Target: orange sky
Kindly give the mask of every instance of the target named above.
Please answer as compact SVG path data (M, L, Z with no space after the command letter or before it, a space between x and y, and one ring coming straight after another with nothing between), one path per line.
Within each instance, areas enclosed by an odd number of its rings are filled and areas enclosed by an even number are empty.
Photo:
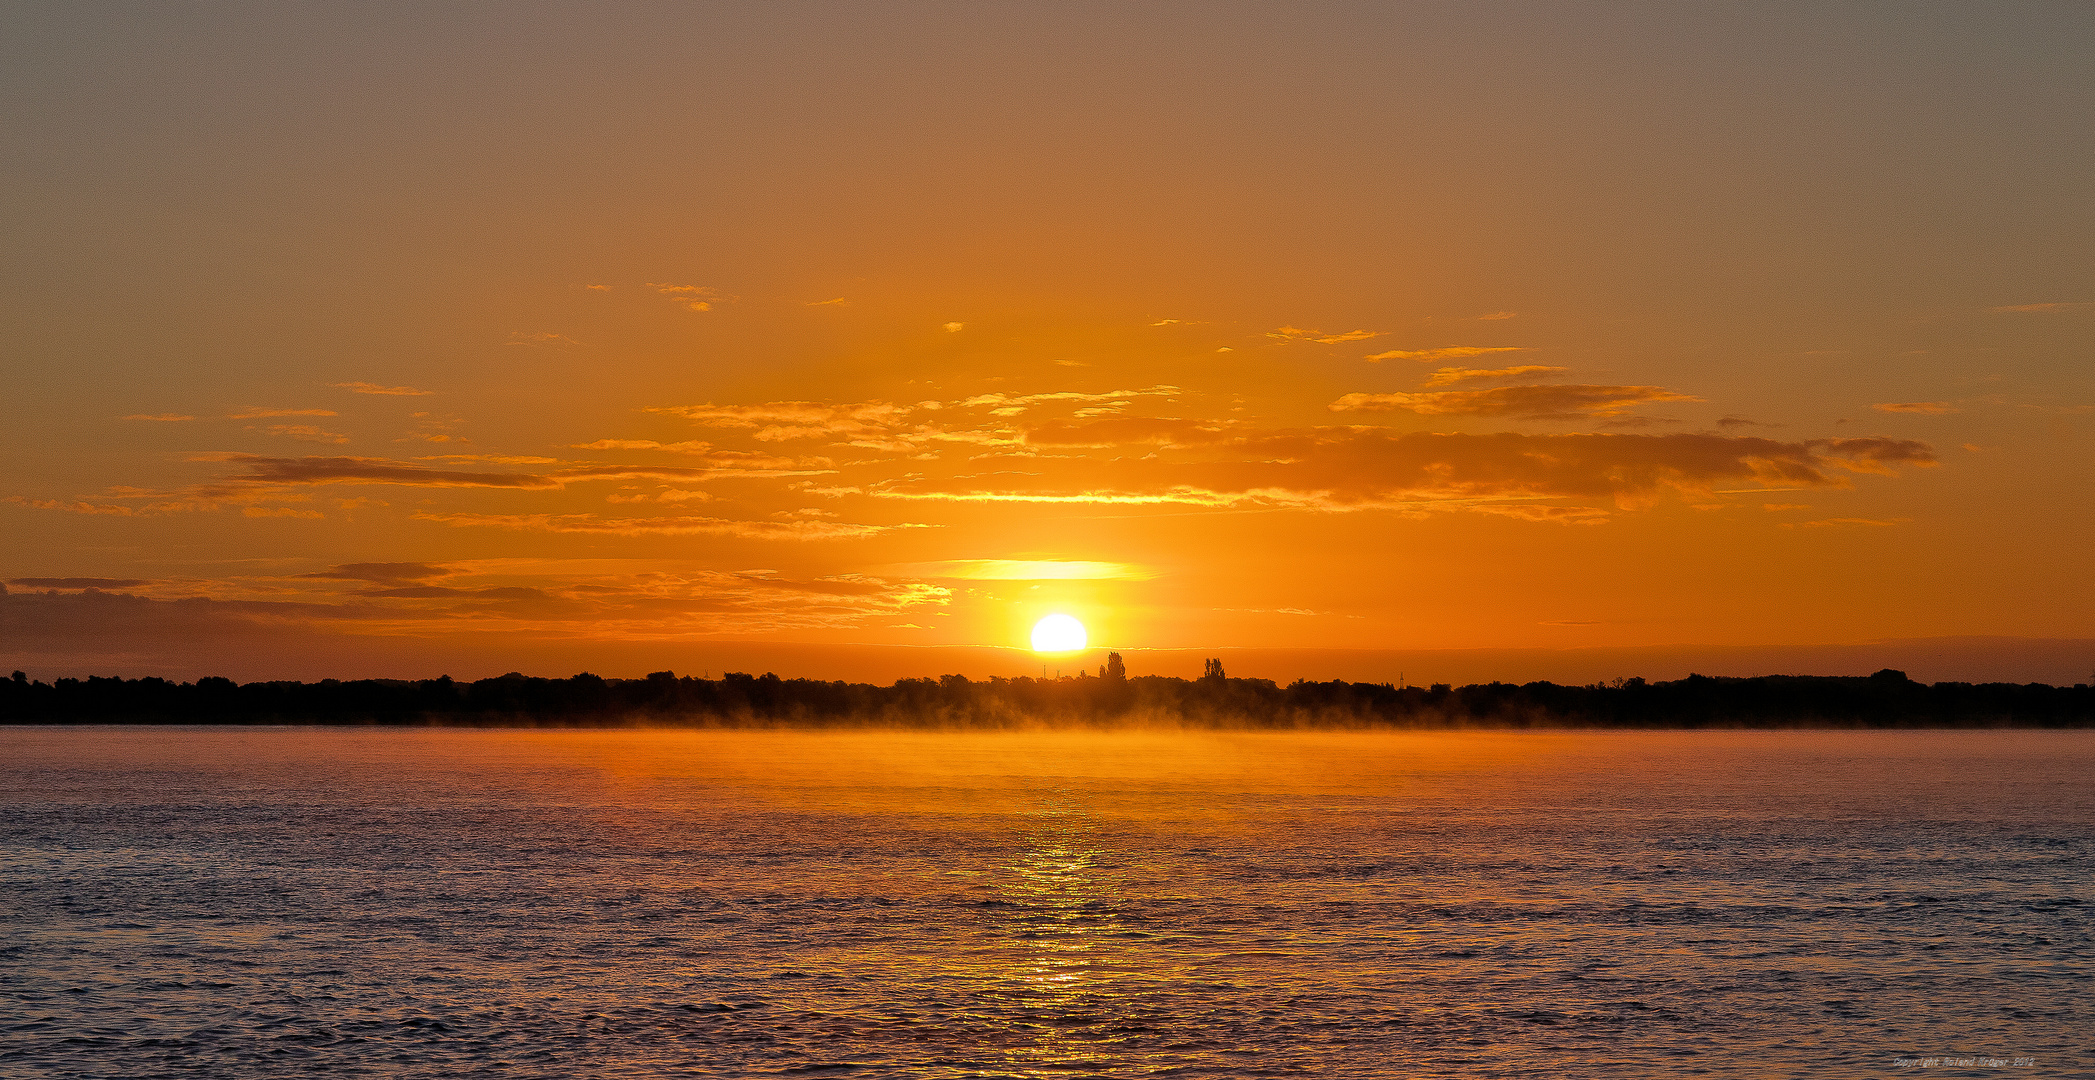
M83 10L22 4L5 13L7 276L2 650L37 676L206 669L311 677L714 668L767 646L1019 646L1040 614L1069 611L1101 646L1135 649L1503 650L1841 645L1898 638L2094 639L2095 405L2087 7L2078 4L1612 8L1539 4L1389 10L1389 5L504 6ZM927 674L908 651L867 651L851 677Z

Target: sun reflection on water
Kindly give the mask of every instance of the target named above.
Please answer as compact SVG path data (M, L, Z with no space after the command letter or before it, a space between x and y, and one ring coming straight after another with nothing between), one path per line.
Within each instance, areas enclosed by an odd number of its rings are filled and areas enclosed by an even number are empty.
M1126 861L1097 844L1098 820L1072 798L1052 798L1025 816L1032 818L1024 848L1006 869L1001 885L1010 905L1002 933L1012 944L1010 1005L1026 1039L1013 1041L1006 1064L1026 1075L1066 1075L1070 1069L1105 1065L1112 1044L1122 1041L1135 1021L1125 983L1134 966L1126 948L1121 875L1113 866Z

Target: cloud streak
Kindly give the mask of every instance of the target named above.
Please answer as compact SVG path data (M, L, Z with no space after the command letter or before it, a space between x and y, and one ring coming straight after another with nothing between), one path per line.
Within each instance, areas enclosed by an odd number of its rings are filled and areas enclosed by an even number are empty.
M1497 369L1472 369L1453 367L1441 368L1427 378L1424 386L1441 386L1456 385L1466 382L1487 381L1559 374L1570 370L1564 367L1533 365L1523 365Z
M1464 359L1485 355L1518 351L1525 351L1525 347L1491 347L1451 346L1436 349L1418 350L1394 350L1366 356L1367 360L1377 362L1394 359L1422 361L1434 361Z
M1422 415L1444 415L1538 419L1617 416L1636 406L1660 402L1693 402L1701 399L1652 386L1569 385L1524 385L1475 390L1378 394L1352 393L1339 398L1328 407L1333 411L1408 411Z
M345 389L357 394L387 396L427 396L435 392L404 386L389 387L368 382L344 382L329 384L336 388Z
M1387 332L1381 331L1356 330L1335 334L1329 334L1316 330L1311 330L1290 326L1283 326L1267 334L1268 337L1284 341L1305 341L1329 345L1386 336Z
M908 478L864 489L875 498L927 501L1339 510L1383 508L1412 511L1471 508L1480 503L1561 499L1606 500L1619 509L1645 508L1669 491L1700 496L1719 484L1756 483L1764 487L1845 488L1854 474L1893 475L1899 468L1932 466L1936 459L1926 443L1881 437L1783 442L1761 438L1714 435L1401 433L1381 428L1322 428L1303 431L1233 434L1191 451L1190 461L1155 456L1034 462L1033 471L980 477Z
M741 521L711 517L689 516L645 518L602 518L592 514L538 514L516 515L417 513L414 518L459 527L485 527L521 531L622 536L679 535L711 535L760 540L789 540L808 541L859 538L897 530L933 527L915 524L869 525L813 520L779 521Z
M647 286L668 297L686 309L695 312L708 312L718 304L731 302L736 298L728 296L711 287L650 282Z

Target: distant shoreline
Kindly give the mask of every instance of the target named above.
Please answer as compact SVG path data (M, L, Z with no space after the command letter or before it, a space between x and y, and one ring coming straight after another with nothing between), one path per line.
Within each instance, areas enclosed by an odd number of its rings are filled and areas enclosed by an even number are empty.
M516 728L628 728L1018 730L1048 728L1185 728L1218 730L1707 729L2062 729L2095 727L2095 689L2085 684L1917 683L1888 668L1866 677L1784 676L1729 678L1694 675L1667 683L1632 679L1573 687L1545 682L1415 686L1228 678L1124 677L1113 671L1051 679L902 679L888 686L729 673L716 681L657 672L644 679L607 679L586 673L563 679L509 675L467 683L441 679L234 683L221 677L178 683L156 678L31 681L20 673L0 682L0 725L159 724Z

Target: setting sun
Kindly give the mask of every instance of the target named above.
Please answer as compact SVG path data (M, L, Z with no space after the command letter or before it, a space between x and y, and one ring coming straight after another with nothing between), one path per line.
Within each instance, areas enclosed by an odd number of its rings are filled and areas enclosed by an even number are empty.
M1032 649L1037 652L1048 653L1072 652L1084 649L1087 643L1087 633L1081 622L1069 615L1057 613L1046 616L1036 623L1031 632Z

